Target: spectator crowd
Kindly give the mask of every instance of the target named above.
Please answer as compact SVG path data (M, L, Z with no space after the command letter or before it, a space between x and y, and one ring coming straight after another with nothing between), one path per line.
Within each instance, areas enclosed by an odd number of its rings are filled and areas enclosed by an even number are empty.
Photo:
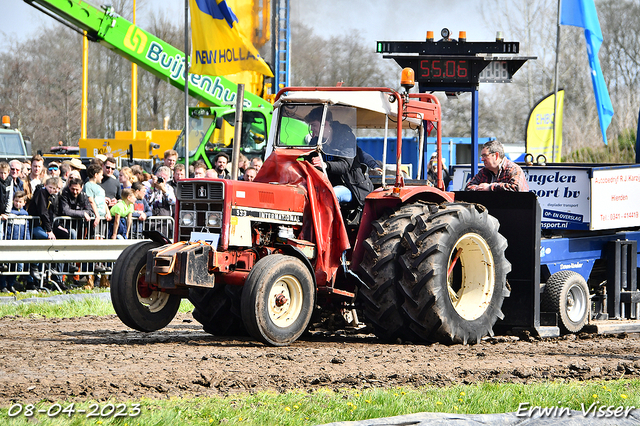
M176 200L175 193L178 181L187 177L185 165L177 163L178 153L174 150L167 150L161 163L150 173L139 165L118 168L116 158L99 154L86 165L77 158L61 162L54 160L45 165L45 158L36 154L28 161L15 159L8 162L0 161L0 240L59 239L75 239L130 238L135 235L141 235L145 223L151 216L173 217ZM17 264L12 270L13 274L0 274L0 292L11 292L23 288L28 290L35 289L37 281L42 281L38 271L40 265L31 265L31 273L24 276L24 283L18 283L17 277L23 270L23 264ZM192 165L189 176L231 178L227 169L229 159L226 154L219 154L214 160L214 168L208 169L204 162L199 161ZM239 164L241 179L252 181L262 164L261 158L248 159L242 155ZM8 272L9 264L0 264L0 272ZM65 288L64 282L58 280L58 287Z

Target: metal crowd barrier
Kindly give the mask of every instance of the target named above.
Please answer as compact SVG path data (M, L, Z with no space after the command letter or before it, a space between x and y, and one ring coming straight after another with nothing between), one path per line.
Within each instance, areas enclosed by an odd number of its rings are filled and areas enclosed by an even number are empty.
M5 220L0 221L0 275L11 276L31 275L31 268L36 268L40 277L40 287L43 288L45 280L49 282L54 275L89 276L99 274L110 275L113 262L126 247L144 238L143 230L155 230L173 240L174 218L167 216L152 216L143 221L133 220L131 231L126 239L118 238L114 240L110 239L112 223L101 218L97 226L93 228L93 220L88 222L83 219L64 216L54 218L51 228L61 227L68 231L69 239L33 239L33 229L40 224L38 217L26 216L10 216Z

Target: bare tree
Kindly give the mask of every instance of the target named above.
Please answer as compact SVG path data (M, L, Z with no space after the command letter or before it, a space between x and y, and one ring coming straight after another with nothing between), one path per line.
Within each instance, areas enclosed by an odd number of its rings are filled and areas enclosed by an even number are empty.
M557 0L494 0L483 3L484 18L491 23L508 29L508 34L522 42L521 52L537 56L538 60L526 65L526 80L518 74L514 86L521 89L502 91L502 102L490 96L493 113L484 115L486 127L499 128L498 118L509 119L513 115L496 113L505 103L511 111L520 101L524 93L528 94L529 107L545 95L553 91L553 79L557 25ZM621 133L637 127L638 89L638 61L640 57L638 34L640 29L640 6L633 0L606 0L596 2L604 40L599 56L605 79L608 85L615 113L607 133L609 141L615 141ZM584 29L570 26L560 26L559 73L559 86L565 89L563 125L563 154L567 155L577 148L588 146L602 146L602 140L586 51ZM515 118L522 121L522 130L526 124L522 111ZM489 106L483 101L483 111ZM513 125L510 133L516 129Z
M343 35L331 37L327 40L315 34L311 28L301 23L294 23L292 27L292 81L294 85L325 86L334 86L340 82L348 86L394 86L398 85L400 70L394 62L382 59L375 51L374 46L367 46L362 38L355 30Z

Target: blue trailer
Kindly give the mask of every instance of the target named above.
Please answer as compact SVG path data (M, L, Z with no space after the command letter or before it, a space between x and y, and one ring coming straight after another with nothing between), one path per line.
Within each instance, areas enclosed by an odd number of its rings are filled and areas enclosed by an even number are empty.
M494 329L529 329L544 337L557 336L564 332L574 333L584 330L599 332L640 332L639 310L640 292L637 288L638 242L640 230L640 165L556 164L524 167L531 191L523 193L464 191L464 185L478 170L478 90L480 83L510 83L514 74L532 57L519 56L519 43L506 41L499 35L494 42L470 42L462 34L458 40L452 38L449 29L443 28L438 42L429 31L426 41L378 41L377 51L394 60L402 67L410 67L415 73L420 92L471 93L471 156L466 166L451 166L450 173L456 202L474 203L479 211L486 211L499 221L499 233L509 241L505 254L512 267L507 277L511 295L502 304L503 317Z
M506 255L513 267L508 277L511 288L511 297L505 300L503 307L505 317L501 324L505 328L520 328L533 329L542 337L558 336L562 332L592 331L600 333L639 332L638 312L640 296L637 286L638 264L638 242L640 235L640 165L564 165L552 164L548 166L523 166L530 186L530 193L506 193L464 192L463 188L470 175L470 166L453 166L453 185L458 200L483 204L500 222L500 232L510 241Z

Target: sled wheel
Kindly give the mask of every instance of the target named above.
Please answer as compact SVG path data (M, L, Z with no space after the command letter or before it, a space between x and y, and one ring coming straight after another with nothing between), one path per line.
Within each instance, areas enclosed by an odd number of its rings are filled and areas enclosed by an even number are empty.
M258 261L248 275L242 294L241 309L243 322L248 332L255 338L267 344L274 346L285 346L295 341L304 331L308 325L313 311L315 296L314 282L310 271L300 260L294 257L278 254L273 254L265 257Z
M124 324L139 331L148 332L159 330L171 322L180 306L181 298L161 291L148 285L145 279L147 254L149 250L161 246L155 242L140 242L125 249L118 258L114 266L110 291L113 305L118 316Z
M222 283L216 283L213 288L194 288L190 289L188 299L194 306L193 316L195 320L202 324L205 332L218 336L231 336L246 335L246 331L242 322L240 310L240 297L243 287L233 286Z
M554 312L558 314L559 324L563 332L567 333L577 333L587 324L589 317L590 310L589 289L587 283L581 275L573 271L566 270L557 272L551 275L546 283L544 292L541 296L541 306L543 311Z
M401 243L402 236L408 226L412 226L412 220L418 215L425 213L426 205L417 203L402 206L395 212L390 212L372 223L372 231L369 237L364 242L364 252L362 260L359 266L359 272L368 287L360 286L358 290L358 298L362 305L366 322L372 325L377 337L385 341L392 341L400 337L404 322L401 307L403 298L396 288L396 283L401 272L397 262L398 256L403 249Z
M404 294L403 308L409 323L407 338L428 341L438 341L443 343L460 342L464 344L479 342L482 337L493 334L493 324L504 316L501 309L504 298L509 296L506 276L510 269L510 264L503 255L508 243L498 232L499 222L488 214L483 206L464 203L446 204L439 205L439 212L417 216L414 228L404 234L403 240L406 250L400 257L400 264L403 270L400 286Z

